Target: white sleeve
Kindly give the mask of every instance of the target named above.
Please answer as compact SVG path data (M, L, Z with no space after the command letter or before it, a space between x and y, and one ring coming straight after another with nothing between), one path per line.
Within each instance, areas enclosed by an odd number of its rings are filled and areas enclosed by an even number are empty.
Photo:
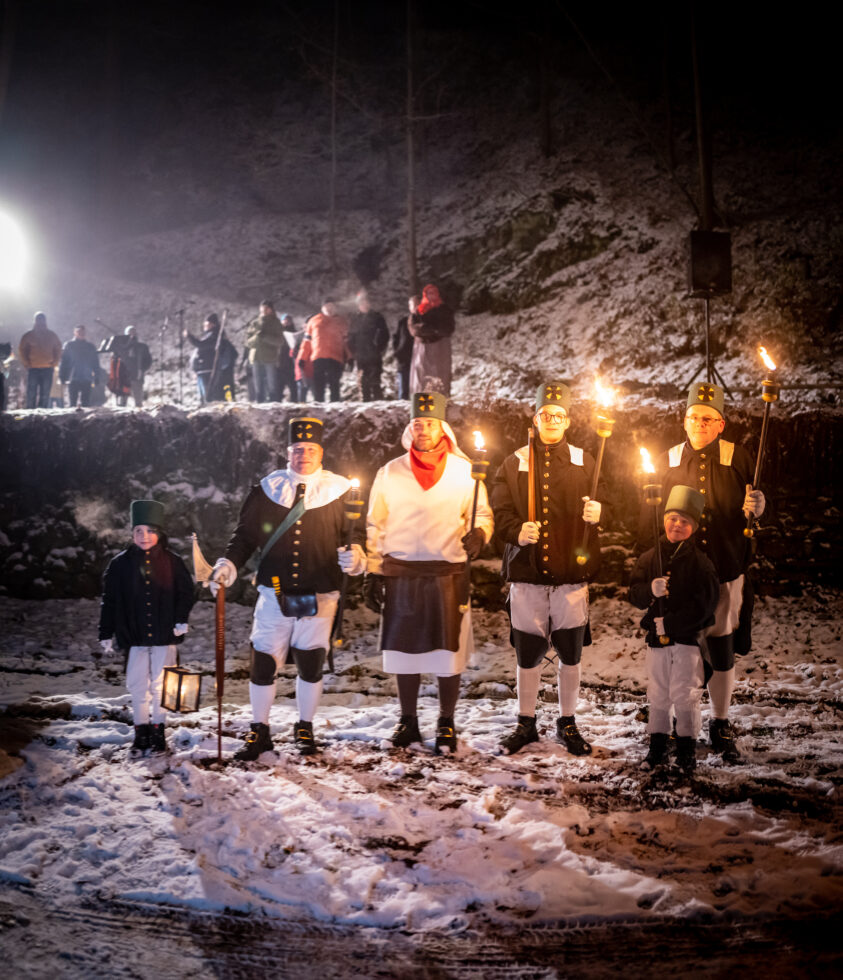
M385 491L384 468L378 471L370 492L367 519L367 572L381 575L383 562L383 545L388 517L388 509Z

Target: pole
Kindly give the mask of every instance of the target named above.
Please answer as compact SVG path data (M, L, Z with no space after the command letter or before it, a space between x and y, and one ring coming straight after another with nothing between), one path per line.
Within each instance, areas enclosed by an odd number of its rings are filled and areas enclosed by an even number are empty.
M218 714L218 761L222 763L222 744L221 740L222 726L222 702L224 690L225 666L225 588L220 584L217 592L215 612L215 659L216 687Z
M534 428L531 426L528 432L528 491L527 500L528 522L535 522L536 516L535 470Z
M167 315L160 330L161 366L160 365L161 380L160 403L164 404L164 381L165 377L164 366L164 337L168 328L169 320L169 315Z
M227 323L228 308L224 308L221 322L215 343L214 358L206 392L206 401L210 401L214 400L212 396L214 383L216 379L219 357L219 352L224 330Z
M178 390L178 397L179 405L183 405L183 362L184 340L184 310L179 310L179 370L178 375L179 379Z
M652 507L654 544L657 578L663 578L663 569L660 545L659 506L662 501L662 487L658 484L645 484L644 489L646 503ZM664 597L656 597L656 608L659 617L664 618ZM659 640L662 645L669 644L670 638L659 633Z
M753 490L758 489L762 472L765 453L770 411L774 401L778 400L780 387L777 383L769 379L765 379L762 383L762 398L765 404L758 452L752 486ZM748 537L754 537L754 528L755 516L751 514L746 517L746 526L743 534Z
M346 503L345 516L348 522L346 546L350 551L353 543L353 536L356 523L362 514L363 499L358 486L352 485ZM333 641L338 647L344 643L344 608L347 591L348 573L343 573L340 594L332 637ZM332 651L329 649L329 668L333 672L333 664Z
M597 420L597 433L600 438L600 443L591 488L589 500L596 500L599 480L606 440L612 433L615 420L599 414ZM581 545L577 552L576 561L578 565L585 565L589 557L587 546L589 530L589 525L584 522L583 532Z

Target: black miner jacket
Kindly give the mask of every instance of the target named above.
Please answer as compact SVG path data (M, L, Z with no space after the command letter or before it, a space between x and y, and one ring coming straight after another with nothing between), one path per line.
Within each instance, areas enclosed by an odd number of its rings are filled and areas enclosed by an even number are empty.
M301 518L278 539L259 566L257 584L272 588L272 576L279 576L281 590L290 594L316 592L323 593L341 589L342 573L338 563L337 549L347 543L347 524L345 518L345 494L327 503L304 511ZM292 508L273 502L259 484L252 487L242 506L238 522L224 554L239 570L257 549L261 550ZM363 544L365 532L358 526L353 537L354 543Z
M183 560L160 543L146 552L133 544L113 558L105 571L99 628L99 639L115 638L117 647L124 650L134 646L160 646L181 643L184 637L174 637L172 631L175 624L186 623L194 601L194 584Z
M492 481L490 500L494 513L496 535L505 546L501 575L507 581L554 586L588 581L596 575L600 564L600 550L597 525L585 525L582 519L583 497L590 495L595 462L589 454L570 446L566 438L558 444L545 446L537 437L535 445L537 487L536 494L536 519L540 525L540 539L538 544L520 547L517 542L521 526L528 519L527 508L528 473L526 446L506 458ZM576 559L586 526L588 560L585 565L577 564Z
M659 605L663 605L665 632L672 643L698 645L699 632L714 623L714 612L719 598L719 582L712 563L695 545L693 535L687 540L674 545L663 535L660 539L663 575L669 573L669 595L660 601L653 596L650 583L658 575L655 549L650 549L639 558L633 571L629 589L629 601L639 608L647 610L639 625L647 631L648 646L659 648L663 645L655 632L654 617L659 615Z

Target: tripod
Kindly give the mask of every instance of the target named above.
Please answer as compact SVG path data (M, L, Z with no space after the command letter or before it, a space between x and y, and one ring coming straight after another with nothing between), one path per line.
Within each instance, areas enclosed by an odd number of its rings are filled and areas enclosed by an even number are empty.
M705 319L705 354L702 362L683 386L687 390L704 369L706 378L706 382L710 384L716 381L731 398L731 393L714 363L711 351L710 322L710 303L712 292L708 291L701 294L697 291L696 296L702 295L704 301Z

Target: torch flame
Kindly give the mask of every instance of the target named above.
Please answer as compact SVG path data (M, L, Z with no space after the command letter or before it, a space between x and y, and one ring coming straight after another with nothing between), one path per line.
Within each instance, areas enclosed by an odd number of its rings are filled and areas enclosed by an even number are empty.
M473 433L476 450L482 450L485 448L485 444L483 436L481 430L474 430Z
M652 462L651 457L648 451L645 447L640 447L640 454L642 458L642 465L644 472L651 474L655 474L655 468Z
M602 407L609 408L613 406L617 393L615 389L607 386L601 382L600 378L595 378L595 397Z
M355 490L359 489L360 485L360 480L354 476L350 481L351 487Z
M766 367L770 370L776 370L776 365L763 345L758 347L758 352L762 359Z

